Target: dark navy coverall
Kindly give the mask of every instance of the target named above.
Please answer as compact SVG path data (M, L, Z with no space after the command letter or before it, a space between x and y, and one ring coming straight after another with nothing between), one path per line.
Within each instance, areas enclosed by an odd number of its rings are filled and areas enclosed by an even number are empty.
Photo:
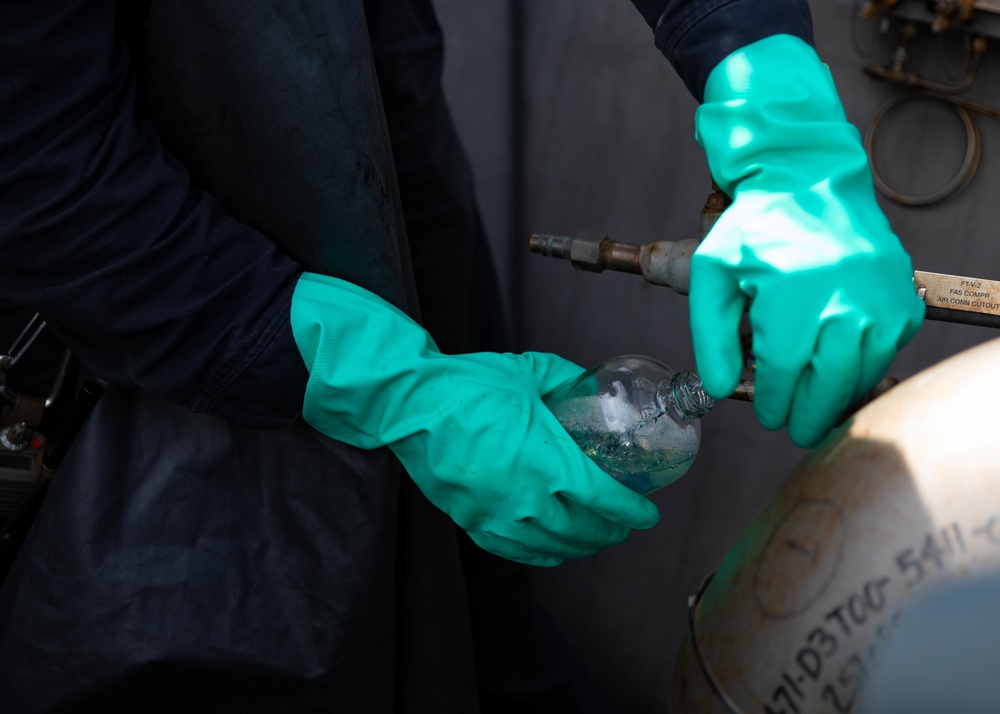
M0 0L0 341L7 342L22 315L40 311L59 340L108 388L58 474L0 595L0 709L13 712L84 711L122 705L141 711L221 711L476 712L472 637L455 529L412 485L388 450L364 451L327 439L298 419L307 376L287 321L292 291L303 268L345 278L377 293L421 320L445 352L503 348L492 275L466 162L440 92L442 42L429 0L339 0L335 2L159 0L152 2L100 0ZM632 0L653 29L655 41L699 99L708 73L727 53L770 34L787 33L812 41L806 0Z

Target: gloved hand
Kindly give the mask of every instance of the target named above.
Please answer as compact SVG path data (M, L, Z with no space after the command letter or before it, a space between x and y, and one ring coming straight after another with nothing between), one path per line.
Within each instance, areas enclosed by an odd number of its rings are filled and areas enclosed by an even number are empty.
M364 289L334 278L306 273L300 278L293 297L291 319L294 337L310 373L302 416L312 426L332 438L367 449L387 446L395 453L422 492L486 550L509 559L535 565L554 566L566 558L585 556L626 539L632 528L651 528L660 514L651 501L620 484L589 460L539 398L583 369L554 355L537 353L442 356L427 333L403 313Z
M898 349L909 341L923 320L924 305L914 292L911 262L876 203L867 158L856 129L847 121L829 72L812 48L798 38L778 34L731 54L711 72L696 120L697 139L706 152L713 178L734 200L695 253L691 263L690 311L697 369L709 394L720 399L732 393L739 381L742 363L738 327L748 299L756 363L755 410L761 424L772 431L786 425L790 438L800 446L814 446L835 424L841 415L883 376Z

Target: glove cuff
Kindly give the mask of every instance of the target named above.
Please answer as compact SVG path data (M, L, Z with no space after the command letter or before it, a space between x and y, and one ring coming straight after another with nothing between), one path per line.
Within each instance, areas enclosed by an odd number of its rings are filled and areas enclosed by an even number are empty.
M294 338L310 375L304 397L302 417L314 428L335 439L367 449L385 445L398 437L392 425L408 412L401 402L419 387L424 376L434 363L444 359L428 333L408 316L376 295L351 283L323 275L304 273L299 279L293 295L290 318Z
M705 102L696 113L696 138L705 151L713 177L722 189L735 198L737 191L755 188L767 191L791 191L809 187L824 180L861 181L861 186L872 186L867 158L857 130L848 122L828 68L821 62L814 49L799 38L787 35L775 35L747 46L731 54L713 70L706 85Z

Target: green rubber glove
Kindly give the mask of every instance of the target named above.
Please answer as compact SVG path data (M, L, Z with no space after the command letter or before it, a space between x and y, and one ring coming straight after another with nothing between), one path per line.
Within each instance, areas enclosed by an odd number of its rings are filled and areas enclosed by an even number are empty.
M389 446L423 493L486 550L515 561L544 566L558 565L564 558L585 556L626 539L631 529L655 526L660 514L652 502L615 481L588 459L539 398L584 369L555 355L538 353L514 354L481 353L456 356L442 355L426 332L403 313L366 290L334 278L306 273L300 278L293 296L291 319L294 338L310 373L302 415L310 425L332 438L366 449Z
M856 129L848 123L829 72L811 47L793 36L776 35L747 46L726 58L708 77L704 102L696 114L697 139L705 150L713 178L734 200L693 256L691 264L690 308L696 363L707 392L718 400L732 393L740 379L742 364L738 327L748 299L756 363L755 410L761 425L772 430L786 426L790 438L800 446L812 446L824 437L848 407L882 378L897 350L909 341L923 320L924 308L913 287L911 262L876 202L867 158Z

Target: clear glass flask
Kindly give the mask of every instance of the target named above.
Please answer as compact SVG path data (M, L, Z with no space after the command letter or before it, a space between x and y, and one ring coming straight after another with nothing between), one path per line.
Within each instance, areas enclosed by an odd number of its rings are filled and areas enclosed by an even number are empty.
M700 379L692 370L678 372L651 357L626 355L610 359L546 394L542 399L569 434L587 455L603 470L628 487L640 493L647 494L675 481L689 469L699 449L701 436L700 418L714 407L714 400L704 392Z

